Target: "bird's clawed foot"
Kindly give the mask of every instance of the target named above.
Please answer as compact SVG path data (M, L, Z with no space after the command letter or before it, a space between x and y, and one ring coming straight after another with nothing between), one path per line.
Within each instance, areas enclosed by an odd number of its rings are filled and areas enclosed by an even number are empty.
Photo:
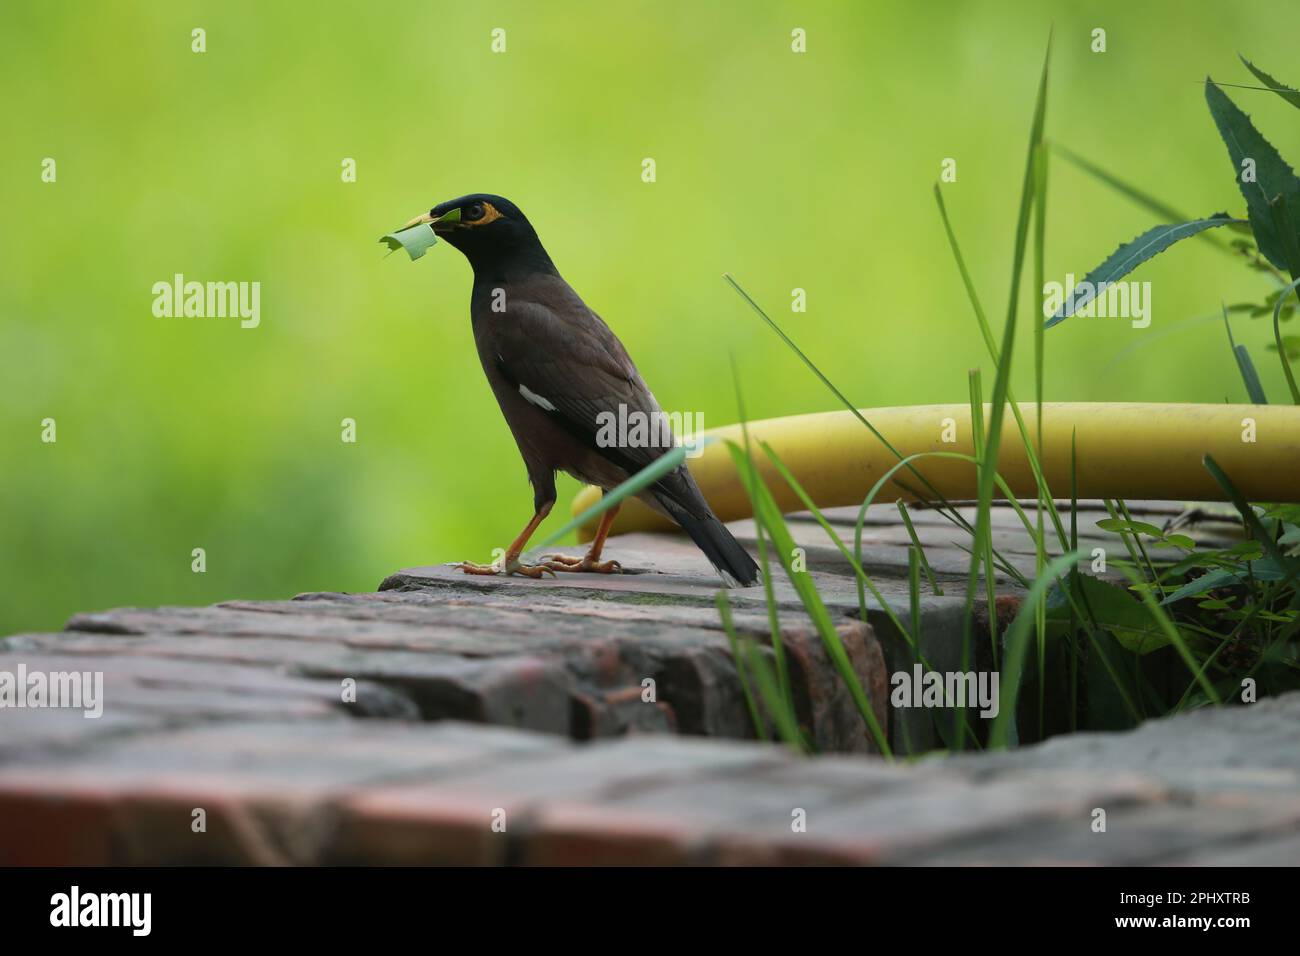
M608 574L621 573L622 569L621 565L616 560L600 561L594 561L589 554L580 558L556 554L547 556L544 560L544 566L554 571L577 572L587 572Z
M495 564L481 564L465 561L456 565L463 573L475 575L507 575L520 574L538 580L548 573L555 577L554 570L548 564L536 565L524 565L514 558L503 567Z

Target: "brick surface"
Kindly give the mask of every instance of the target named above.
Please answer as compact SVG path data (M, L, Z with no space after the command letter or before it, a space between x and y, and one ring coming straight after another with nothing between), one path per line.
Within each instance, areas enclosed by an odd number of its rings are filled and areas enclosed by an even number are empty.
M755 733L729 643L711 599L708 608L631 604L636 613L626 614L609 601L595 602L547 592L540 607L521 610L518 600L485 604L482 592L462 587L465 577L457 572L448 592L388 593L364 596L320 595L289 602L230 602L210 608L125 608L73 617L64 635L22 635L3 644L10 653L102 655L116 672L147 660L271 667L278 673L337 681L348 676L410 703L424 719L465 719L567 734L580 739L637 732L670 732L751 739ZM798 716L818 748L827 751L871 751L875 747L820 641L805 620L786 615L781 624L789 648ZM837 628L860 681L872 699L882 726L887 726L885 659L870 628L848 619ZM768 616L741 611L735 620L740 634L768 642ZM653 682L654 700L641 699L647 681Z
M9 764L0 768L0 864L266 864L319 862L338 825L333 805L350 792L415 775L426 781L500 762L516 763L560 746L559 737L450 723L420 724L338 719L285 722L227 722L127 737L102 744L71 759ZM207 832L195 833L192 826L195 808L207 812Z
M1272 800L1256 799L1228 807L1216 807L1203 801L1181 802L1171 800L1136 806L1108 807L1105 832L1095 832L1088 818L1029 820L995 839L986 838L966 843L954 842L914 854L910 861L932 865L1117 865L1184 864L1190 855L1197 857L1237 852L1261 832L1283 833L1300 828L1300 817L1294 800L1278 803ZM1291 865L1300 864L1300 854L1292 857Z
M105 716L51 709L0 711L0 864L818 864L1147 864L1272 865L1297 863L1300 838L1300 692L1248 706L1190 712L1121 734L1080 734L1005 753L949 755L893 765L873 755L864 723L788 582L774 586L797 718L820 751L850 755L797 758L780 746L745 741L755 734L731 651L714 603L718 585L689 541L668 536L628 535L612 542L633 573L618 576L566 575L555 581L466 577L442 565L409 569L390 576L377 594L311 593L290 601L232 601L206 608L124 608L75 616L60 634L23 634L0 640L0 669L103 671ZM912 660L881 606L869 602L867 624L857 620L857 585L820 527L795 515L791 522L854 670L894 741L933 745L928 714L887 710L888 675ZM906 535L888 506L869 515L863 558L887 600L905 609ZM936 669L958 669L964 606L958 587L922 599L922 650ZM968 559L942 517L922 509L912 515L932 562L945 580L960 585ZM737 629L771 659L769 623L761 589L729 592ZM1033 556L1008 509L995 509L995 541L1016 564L1031 568ZM1114 542L1094 525L1106 512L1092 506L1081 525L1086 542ZM857 509L835 509L827 519L849 541ZM1179 509L1153 503L1140 512L1159 522ZM344 700L343 681L356 681L356 701ZM1096 810L1105 810L1106 831L1093 829Z
M1084 733L1054 737L1038 746L978 757L968 756L955 759L975 773L994 774L1029 766L1100 774L1127 772L1153 773L1176 787L1199 792L1253 790L1293 793L1300 790L1300 693L1291 693L1249 705L1199 709L1182 715L1150 720L1128 734Z
M1216 845L1199 849L1172 861L1175 865L1192 866L1247 867L1300 867L1300 834L1285 836L1265 836L1255 833L1243 836L1231 846Z
M116 672L136 658L269 666L279 671L328 680L337 697L342 678L359 681L357 699L363 717L376 714L375 702L367 698L376 691L390 698L394 690L411 701L422 719L464 719L564 733L569 731L569 674L560 665L522 655L487 658L469 658L448 654L360 649L338 644L246 636L242 637L161 633L138 636L78 632L60 634L26 635L10 639L6 647L21 661L25 650L51 655L103 656L96 666Z
M1282 862L1300 827L1300 791L1214 785L1189 787L1182 773L1141 772L1105 773L1059 767L1060 758L1041 746L1023 749L1017 766L985 769L968 758L947 758L904 767L869 757L797 758L779 747L655 734L576 746L557 736L451 722L429 723L337 718L271 722L224 721L168 731L146 730L102 742L72 761L53 755L0 766L0 862L160 863L745 864L1102 864L1222 862L1254 858ZM1279 769L1273 756L1238 761L1245 774ZM1139 733L1105 735L1114 749L1137 741L1139 752L1149 752ZM196 835L190 826L195 807L207 810L207 832ZM1092 832L1093 810L1107 810L1107 832ZM1186 717L1164 722L1162 733L1177 736ZM1233 726L1247 739L1248 722Z
M341 682L288 676L273 669L210 661L175 660L155 657L107 658L101 655L49 654L15 651L0 655L0 669L15 673L21 663L29 672L103 672L103 717L86 719L78 709L0 710L0 761L62 748L77 748L94 739L129 729L218 719L285 718L318 718L336 715L416 718L418 710L408 696L365 681L358 682L356 703L344 704Z

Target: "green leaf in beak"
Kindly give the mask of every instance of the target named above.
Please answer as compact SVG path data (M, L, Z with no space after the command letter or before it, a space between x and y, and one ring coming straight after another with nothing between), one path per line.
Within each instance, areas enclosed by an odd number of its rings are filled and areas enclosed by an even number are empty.
M380 241L386 244L390 250L395 251L399 248L405 249L412 262L422 257L428 249L438 242L430 223L422 223L409 228L381 237Z

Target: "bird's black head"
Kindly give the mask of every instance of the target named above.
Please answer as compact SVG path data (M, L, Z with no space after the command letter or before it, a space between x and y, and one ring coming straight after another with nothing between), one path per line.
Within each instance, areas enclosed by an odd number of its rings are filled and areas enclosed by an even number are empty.
M436 234L466 255L477 276L490 276L541 271L554 272L554 267L531 224L518 207L501 196L478 193L443 202L407 223L407 227L428 222Z

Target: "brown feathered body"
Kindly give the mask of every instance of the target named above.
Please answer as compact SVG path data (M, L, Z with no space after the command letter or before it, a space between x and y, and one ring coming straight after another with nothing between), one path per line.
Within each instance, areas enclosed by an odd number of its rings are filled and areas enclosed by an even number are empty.
M498 197L479 195L452 201L461 205L471 200L492 211L485 228L453 228L445 237L464 252L474 268L471 313L475 343L488 380L523 457L538 510L555 500L554 474L559 470L608 491L674 448L676 441L657 401L619 339L556 270L529 223L514 205ZM668 473L639 495L641 500L685 529L729 585L756 583L758 567L711 510L685 465ZM635 443L600 441L607 414L617 421L640 420L654 425L643 429ZM453 204L445 204L430 211L434 216Z

